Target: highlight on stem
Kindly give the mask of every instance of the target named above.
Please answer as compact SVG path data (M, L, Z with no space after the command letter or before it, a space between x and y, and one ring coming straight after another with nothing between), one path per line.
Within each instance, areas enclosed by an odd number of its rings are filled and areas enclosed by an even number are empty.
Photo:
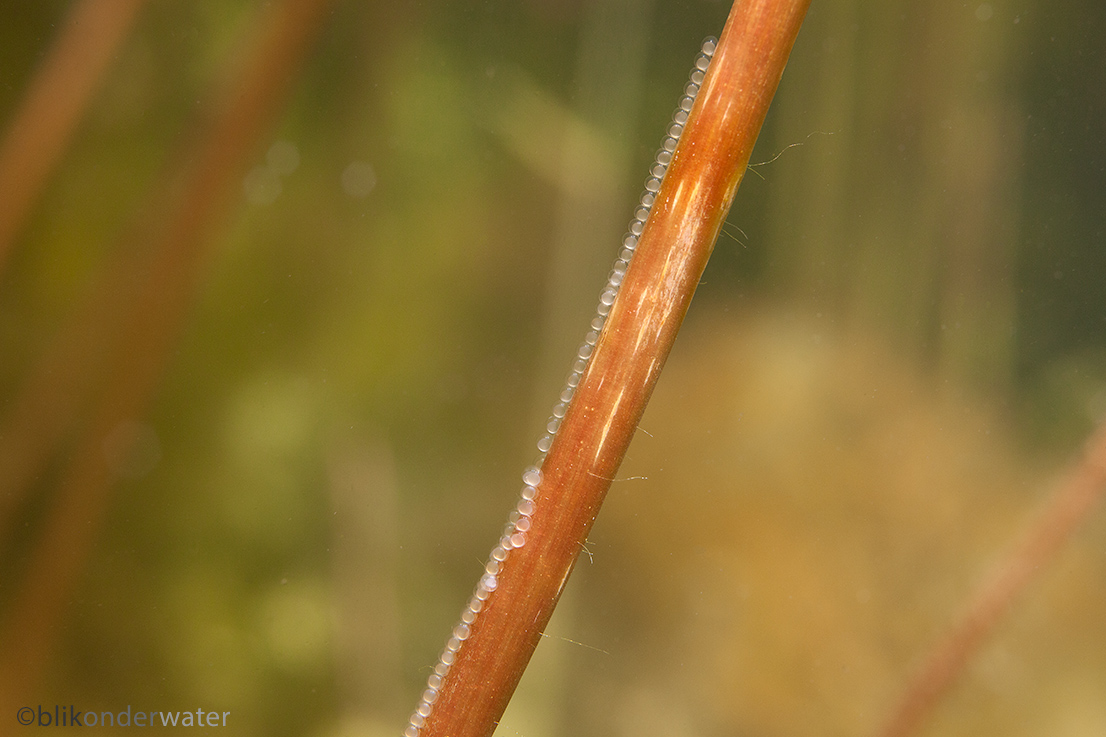
M652 392L729 209L809 4L807 0L757 0L735 3L717 46L708 40L657 160L619 258L602 293L597 317L592 322L539 448L544 456L524 472L522 497L445 647L406 730L405 737L462 737L492 734L548 622Z

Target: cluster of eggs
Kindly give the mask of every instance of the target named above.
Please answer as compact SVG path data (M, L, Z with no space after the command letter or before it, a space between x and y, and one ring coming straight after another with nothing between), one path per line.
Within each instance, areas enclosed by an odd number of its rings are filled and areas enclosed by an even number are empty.
M572 367L546 426L546 431L538 442L539 455L534 464L523 472L521 498L512 512L499 542L490 554L483 574L442 652L418 704L404 732L404 737L418 737L438 698L445 679L484 604L497 588L499 574L511 551L525 545L542 477L540 469L584 372L625 275L652 206L716 47L716 39L709 38L704 41L681 99L659 149L617 258L601 293L596 315L591 321L589 330L574 357Z

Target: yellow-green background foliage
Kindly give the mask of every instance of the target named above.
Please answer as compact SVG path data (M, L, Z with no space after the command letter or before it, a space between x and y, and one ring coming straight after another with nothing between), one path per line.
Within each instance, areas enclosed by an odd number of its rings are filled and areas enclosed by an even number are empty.
M336 2L279 111L234 173L232 205L211 223L199 279L149 412L119 430L141 440L118 458L111 437L97 438L117 474L105 517L67 595L32 704L231 711L229 734L367 737L399 733L508 513L576 343L583 334L649 164L702 37L720 32L728 7L710 1L548 0L431 3ZM1106 406L1106 12L1097 0L958 2L815 1L755 153L746 181L638 437L500 734L657 737L867 735L882 721L914 666L1017 535ZM33 368L87 301L97 274L134 248L133 225L167 216L159 191L202 127L219 80L232 75L268 2L149 2L126 40L0 274L0 411L9 416ZM1106 733L1106 511L1099 510L1028 592L941 705L926 734L1084 737ZM90 400L74 409L66 433L0 530L0 626L16 604L59 484L89 425ZM0 121L9 121L65 16L66 2L12 3L0 13Z

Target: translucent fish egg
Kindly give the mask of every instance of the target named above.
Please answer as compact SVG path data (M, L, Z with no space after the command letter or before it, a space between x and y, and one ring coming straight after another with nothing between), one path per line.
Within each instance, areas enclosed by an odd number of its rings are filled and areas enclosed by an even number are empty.
M531 466L524 471L522 478L523 481L526 485L536 487L541 483L542 477L541 471L538 468Z

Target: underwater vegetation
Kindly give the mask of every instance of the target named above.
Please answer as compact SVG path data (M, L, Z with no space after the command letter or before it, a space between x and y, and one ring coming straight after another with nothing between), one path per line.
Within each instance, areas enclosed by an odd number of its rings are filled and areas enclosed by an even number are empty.
M0 168L0 733L19 733L18 707L74 703L77 709L228 712L234 734L393 735L401 732L499 537L588 326L696 52L730 10L719 2L431 2L412 7L310 0L152 3L101 0L79 24L77 3L34 3L7 10L0 28L0 130L9 137L71 27L105 44L65 79L76 84L31 132L56 149L17 146L42 173L6 179ZM658 386L559 605L499 729L501 734L876 734L927 656L1029 528L1106 410L1104 109L1106 11L1090 1L957 3L813 3L737 198ZM1099 734L1106 730L1105 521L1099 508L1036 574L922 723L922 734ZM18 214L14 187L40 181Z

